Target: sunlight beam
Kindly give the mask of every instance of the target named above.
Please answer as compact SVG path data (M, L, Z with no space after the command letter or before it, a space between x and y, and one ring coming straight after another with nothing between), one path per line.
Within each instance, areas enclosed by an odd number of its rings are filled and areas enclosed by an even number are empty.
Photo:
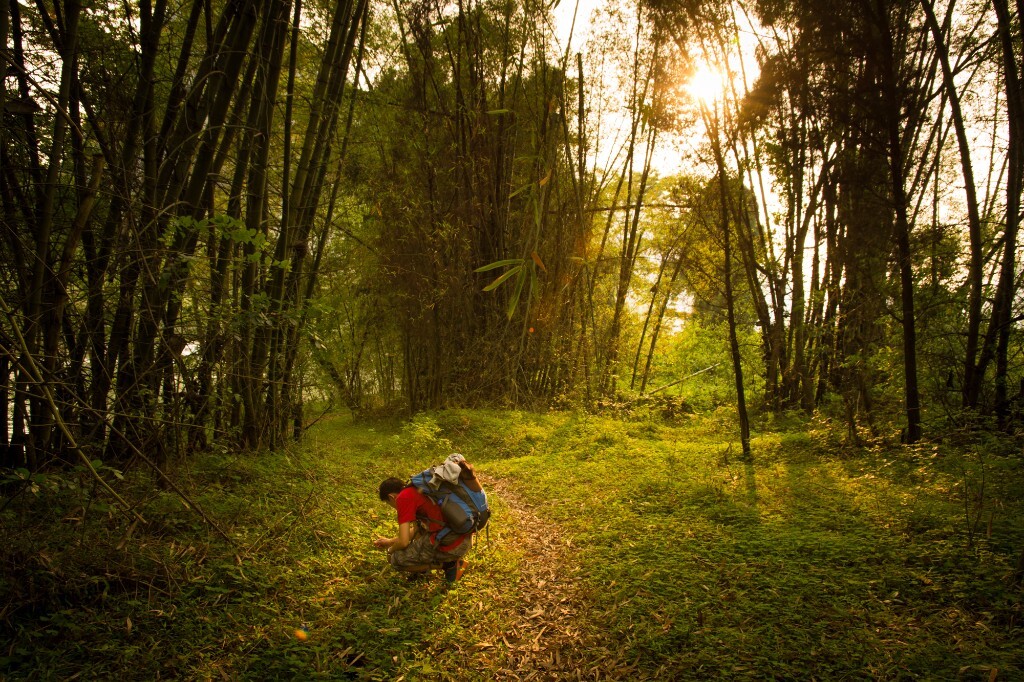
M722 73L703 62L695 70L685 85L686 91L696 100L704 104L709 104L723 97L725 86L725 80Z

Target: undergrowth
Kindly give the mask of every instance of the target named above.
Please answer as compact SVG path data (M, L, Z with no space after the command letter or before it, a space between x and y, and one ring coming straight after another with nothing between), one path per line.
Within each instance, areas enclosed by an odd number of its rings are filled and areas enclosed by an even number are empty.
M147 520L133 525L75 473L37 485L8 486L0 519L0 677L20 679L488 679L507 654L500 637L512 613L524 607L519 573L530 556L502 521L507 505L526 503L553 524L573 548L591 601L585 617L603 628L643 677L657 679L1012 679L1024 676L1021 593L1009 579L1024 542L1024 492L1020 451L958 444L852 449L837 447L827 426L801 423L754 434L754 462L740 461L725 417L631 415L624 419L573 413L448 411L396 423L355 423L341 416L320 423L294 451L258 455L222 454L179 465L172 474L231 540L219 536L177 496L139 471L126 472L118 487ZM406 476L451 452L462 451L484 474L507 481L520 500L494 496L491 535L472 551L470 570L450 591L439 579L410 583L387 567L372 538L395 533L392 510L376 500L376 483L390 475Z

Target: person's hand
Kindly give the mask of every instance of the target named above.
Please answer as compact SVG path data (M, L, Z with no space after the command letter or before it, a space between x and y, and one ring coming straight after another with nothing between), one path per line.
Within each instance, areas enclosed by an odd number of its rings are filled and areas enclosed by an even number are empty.
M390 546L390 540L387 538L378 538L373 541L374 546L379 549L385 549Z

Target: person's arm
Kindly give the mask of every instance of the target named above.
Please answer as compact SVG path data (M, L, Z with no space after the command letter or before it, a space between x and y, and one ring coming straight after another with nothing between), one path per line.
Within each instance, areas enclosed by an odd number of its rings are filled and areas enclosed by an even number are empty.
M392 551L404 549L411 543L414 535L414 522L407 522L399 525L399 529L398 536L394 538L379 538L373 543L376 547Z

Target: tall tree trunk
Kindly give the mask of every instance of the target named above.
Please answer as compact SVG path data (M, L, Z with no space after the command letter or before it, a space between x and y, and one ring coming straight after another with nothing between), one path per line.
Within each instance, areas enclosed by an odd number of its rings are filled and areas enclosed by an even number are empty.
M52 300L56 292L56 285L53 280L54 263L51 254L51 236L53 232L64 152L64 147L69 125L69 104L77 70L78 25L81 7L76 0L66 0L64 7L64 30L60 40L61 76L44 187L38 193L41 198L34 233L36 239L28 306L27 354L34 357L39 350L52 346L54 351L60 330L60 320L56 316L56 301ZM32 418L30 428L29 447L34 450L49 449L52 430L48 409L42 398L34 393L31 406ZM52 370L56 358L51 362L44 360L43 367ZM27 364L29 359L24 357L22 363Z
M354 49L368 10L367 0L341 2L335 9L331 31L315 86L313 105L301 152L286 199L287 213L282 216L282 228L277 239L273 259L280 263L288 260L289 268L287 275L281 268L273 268L262 288L269 303L270 323L253 330L251 346L244 363L247 378L243 380L244 419L242 433L243 442L252 447L266 442L277 443L284 435L280 426L286 422L282 415L292 415L292 406L285 404L292 394L283 388L282 382L289 381L296 346L303 336L288 319L291 314L298 313L298 283L305 270L305 259L335 135L341 103ZM255 272L247 271L244 287L250 299L256 290ZM280 49L273 52L281 57L290 25L282 16ZM274 69L280 73L280 60Z
M91 372L89 400L90 409L83 414L84 443L99 446L105 440L107 403L120 352L119 345L121 339L126 339L131 321L131 305L125 294L134 290L134 283L124 289L110 324L109 341L106 333L108 312L104 287L115 247L116 236L135 190L133 169L136 164L142 131L151 132L153 116L153 71L158 55L158 48L166 17L166 0L158 0L152 14L148 10L148 3L140 4L140 65L120 154L110 154L107 164L113 187L113 195L101 230L86 229L81 238L85 254L88 291L85 327L88 338L89 365ZM154 144L151 140L146 144L151 151ZM134 274L128 273L126 279L133 280ZM203 0L195 0L197 6Z
M11 15L9 9L0 2L0 51L5 71L9 68L11 58L8 54L8 38L10 30L10 23ZM4 112L7 99L6 77L0 79L0 112ZM7 125L0 125L0 152L6 152L7 146ZM6 176L0 173L0 187L6 195ZM4 433L6 437L6 420L4 420Z
M910 243L911 226L909 219L904 174L905 157L902 124L903 102L898 91L899 77L888 0L880 0L875 6L875 21L880 45L882 104L886 131L892 199L895 217L894 228L900 278L901 323L903 334L904 397L907 422L905 442L913 444L921 439L920 397L918 387L913 265Z
M838 356L833 375L837 388L843 392L850 438L854 443L859 440L858 430L862 416L871 430L875 430L873 410L877 373L871 362L883 337L881 318L886 293L884 289L889 249L879 249L880 244L891 244L892 234L891 204L889 200L887 159L871 147L872 139L884 139L885 131L870 132L865 130L856 132L857 137L846 142L841 163L841 198L839 219L846 227L845 236L838 242L842 251L843 279L836 327Z
M245 209L245 224L250 235L268 235L268 162L274 116L285 48L290 27L287 18L290 7L289 0L270 0L268 11L257 40L259 46L255 58L258 62L249 119L249 129L253 131L246 184ZM251 380L245 382L246 390L242 395L245 409L242 431L242 442L245 447L258 448L264 444L263 438L267 433L263 417L264 405L258 392L266 372L263 356L256 355L270 333L269 325L256 325L252 362L245 370ZM258 265L254 242L249 242L245 249L248 259L245 272L246 288L255 287ZM270 267L274 280L283 277L282 267ZM280 310L272 305L266 313L271 317ZM278 240L287 240L287 231L282 231ZM287 230L286 222L281 229Z
M619 267L616 293L611 323L606 341L606 351L603 374L603 392L610 396L616 388L615 373L615 365L618 360L622 318L629 289L631 284L642 237L640 229L640 215L646 192L656 136L655 128L651 128L649 134L640 177L635 198L632 193L633 155L636 132L631 140L629 152L627 188L627 200L619 258Z
M635 199L632 190L634 179L634 157L637 146L648 124L643 120L642 110L647 103L653 79L653 62L657 60L658 49L656 45L651 64L643 64L641 60L642 22L638 22L636 30L632 70L631 127L624 168L627 188L625 213L622 238L619 256L619 273L612 318L606 342L606 354L604 363L602 392L609 396L615 389L615 365L618 359L622 317L639 250L642 234L639 228L639 220L645 196L657 134L656 128L652 126L647 130L647 144ZM646 75L641 82L641 69L647 69Z
M724 288L729 336L730 354L733 368L741 442L742 455L747 461L751 458L750 435L750 426L746 403L740 348L738 339L732 273L733 258L731 240L731 226L729 216L729 193L724 154L722 150L720 123L716 103L715 110L711 113L702 104L702 112L706 128L711 139L712 149L717 167L717 176L719 196L720 228L723 236L724 280Z
M928 27L932 34L943 77L943 86L948 99L959 151L964 185L964 198L968 215L969 249L969 263L967 276L968 296L968 317L962 390L962 402L964 407L976 408L983 377L978 375L976 366L981 327L983 276L983 252L981 222L969 142L960 102L960 97L949 59L949 50L943 29L939 26L934 10L932 0L921 0ZM948 25L948 18L944 25Z
M1001 46L1007 105L1008 131L1007 145L1009 154L1006 187L1005 226L1003 240L1003 257L994 303L989 336L996 335L995 409L1001 426L1005 427L1009 414L1008 385L1008 354L1010 333L1013 325L1013 304L1016 293L1016 248L1020 219L1021 193L1024 182L1024 94L1020 80L1020 68L1017 56L1021 48L1020 36L1013 33L1013 20L1006 0L992 0L998 22L998 34Z

